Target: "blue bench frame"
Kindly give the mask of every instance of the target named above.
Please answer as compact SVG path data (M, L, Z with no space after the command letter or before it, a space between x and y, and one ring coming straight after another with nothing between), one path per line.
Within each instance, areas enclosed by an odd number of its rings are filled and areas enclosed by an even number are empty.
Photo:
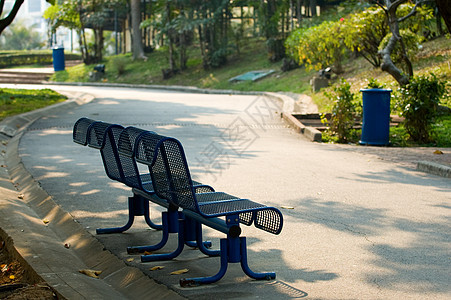
M176 207L155 195L149 172L141 174L134 158L134 150L135 142L140 135L147 131L134 127L125 128L120 125L107 123L86 118L81 118L74 124L73 137L74 142L100 150L105 172L110 179L120 182L132 188L133 196L128 198L128 206L129 216L128 221L124 226L109 228L96 228L96 234L120 233L130 229L136 216L144 216L146 223L152 228L162 231L162 238L156 245L132 246L127 248L127 252L131 254L159 250L165 246L171 233L179 234L178 220L183 217ZM219 256L219 251L209 250L211 242L202 240L202 233L196 233L195 223L187 221L188 226L183 230L187 232L179 237L179 243L192 247L196 247L205 254L211 256ZM162 225L156 225L150 220L149 201L166 208L166 211L162 212ZM211 187L195 182L197 192L214 191ZM161 260L174 258L181 249L173 253L161 255L157 258Z
M159 198L167 199L173 205L183 208L182 213L188 218L199 224L208 226L226 234L226 238L220 240L220 248L221 266L219 272L215 275L206 277L180 279L180 285L184 287L216 282L225 275L229 263L240 263L245 274L254 279L275 279L275 272L255 273L248 267L247 256L246 237L240 237L241 232L240 223L250 226L253 224L258 228L274 234L279 234L283 226L283 216L277 208L265 206L247 199L243 199L221 192L197 193L194 187L183 148L180 142L174 138L162 136L150 131L139 136L135 149L135 160L148 166L155 192ZM151 261L154 254L141 257L143 261ZM184 226L184 220L182 219L179 226Z
M178 140L134 127L125 128L120 125L101 122L82 117L74 126L73 138L75 142L95 148L100 150L105 169L108 177L132 187L133 197L129 197L129 220L126 225L116 228L98 229L96 233L105 233L122 232L131 227L135 216L144 215L149 226L163 230L162 240L155 245L132 247L126 248L129 253L159 250L167 243L169 233L178 233L178 245L176 250L170 253L145 255L140 256L143 262L171 259L178 256L186 245L199 248L204 254L211 256L220 256L221 264L219 272L215 275L207 277L180 279L181 287L193 286L219 281L225 274L229 263L240 263L245 274L254 279L275 279L275 272L257 273L248 268L246 238L240 236L241 232L240 223L249 226L253 224L258 228L279 235L283 226L283 217L278 209L220 192L215 192L213 188L196 182L192 180L182 145ZM226 234L226 238L220 239L220 251L210 250L211 242L202 242L202 225L208 226ZM168 209L162 213L162 225L157 225L149 220L149 201ZM140 174L137 162L147 166L150 173Z

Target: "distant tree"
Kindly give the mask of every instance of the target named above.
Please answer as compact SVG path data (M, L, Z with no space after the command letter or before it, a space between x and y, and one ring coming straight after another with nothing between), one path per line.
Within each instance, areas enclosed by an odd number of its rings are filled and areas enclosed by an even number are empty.
M131 0L130 13L131 17L132 29L132 51L134 60L139 59L148 59L144 54L140 25L141 21L141 0Z
M29 50L40 49L44 46L43 37L32 27L25 25L23 21L15 22L8 27L6 29L0 37L0 48L4 50Z
M77 31L79 38L80 47L84 63L89 64L101 62L104 44L103 34L105 25L111 21L111 13L116 7L125 5L125 0L66 0L60 4L56 3L52 6L48 8L44 14L45 18L49 19L52 30L56 30L60 25ZM94 33L94 42L92 46L88 43L85 31L86 28L91 28Z
M10 25L16 16L21 6L24 2L24 0L16 0L14 3L13 7L9 13L5 18L0 19L0 33L1 35L4 30L4 29ZM0 16L2 16L5 2L5 0L0 0ZM55 0L45 0L49 3L53 5Z

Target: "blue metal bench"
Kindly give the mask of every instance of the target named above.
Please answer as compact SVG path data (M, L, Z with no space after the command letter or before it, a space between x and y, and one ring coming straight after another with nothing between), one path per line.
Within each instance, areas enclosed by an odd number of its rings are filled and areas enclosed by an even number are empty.
M133 165L133 162L129 160L119 160L117 148L117 142L124 127L120 125L107 123L86 118L81 118L74 124L73 131L73 141L79 144L100 150L101 156L106 174L110 179L125 183L128 181L126 176L131 176L123 171L130 170L129 166ZM136 216L144 216L146 222L151 228L158 229L162 229L162 225L154 224L150 219L148 200L143 201L143 198L129 197L128 202L129 217L127 222L124 226L111 228L100 228L96 229L96 234L113 233L119 233L128 230L132 225ZM142 174L142 181L146 182L150 181L150 174Z
M135 142L140 135L146 131L133 127L124 128L120 125L107 123L86 118L81 118L74 124L73 137L74 142L100 150L106 174L111 179L125 184L133 189L133 196L128 198L129 218L128 223L121 227L107 228L100 228L95 231L99 234L110 233L119 233L129 229L133 224L135 216L144 216L147 224L154 229L163 229L162 238L160 242L154 245L131 247L127 248L128 253L136 253L161 249L168 241L169 233L179 233L178 219L183 217L176 206L171 205L168 201L155 196L149 172L141 174L134 158L134 152ZM196 234L192 227L184 230L193 233L181 235L179 239L182 243L192 247L197 247L205 254L216 257L220 252L208 250L212 242L202 241L202 233ZM168 210L162 213L162 225L156 225L149 219L149 201L158 204ZM196 182L196 191L200 193L215 191L211 188ZM161 255L159 259L170 259L171 255Z
M220 252L208 250L211 246L211 242L202 240L201 232L195 233L197 229L191 226L184 229L185 233L180 234L179 224L178 220L185 217L178 210L178 206L173 205L163 198L157 197L154 191L152 182L149 173L143 182L143 176L139 176L139 169L135 160L135 149L137 142L142 135L150 132L134 127L126 127L120 134L117 143L117 151L119 160L122 164L123 172L127 175L123 182L128 186L133 188L133 198L140 202L151 201L167 209L162 215L162 228L163 232L161 241L155 245L139 246L128 247L126 251L130 254L157 250L163 247L167 243L170 233L175 233L179 235L179 246L175 252L167 254L162 254L153 257L163 260L171 259L177 255L183 249L183 245L187 245L191 247L197 247L205 254L212 256L217 256ZM198 193L209 192L215 191L211 187L194 181L194 187ZM108 159L112 160L115 158L111 157ZM123 164L124 160L127 164Z
M153 132L145 132L136 140L135 157L136 161L148 165L154 189L159 198L166 199L174 206L183 208L184 219L179 220L179 227L185 226L185 221L189 220L195 224L195 228L200 228L201 224L208 226L226 234L228 236L220 241L220 248L221 266L219 272L215 275L207 277L181 279L179 284L183 287L215 282L221 279L225 274L229 263L241 263L242 270L250 277L256 279L274 279L276 274L272 272L262 273L257 273L250 270L247 261L246 237L240 237L241 232L240 223L250 226L253 224L258 228L274 234L280 234L283 224L283 216L278 209L260 204L247 199L243 199L221 192L211 192L197 193L192 180L183 148L180 142L176 139L159 135ZM142 261L151 261L159 255L145 255L141 257Z

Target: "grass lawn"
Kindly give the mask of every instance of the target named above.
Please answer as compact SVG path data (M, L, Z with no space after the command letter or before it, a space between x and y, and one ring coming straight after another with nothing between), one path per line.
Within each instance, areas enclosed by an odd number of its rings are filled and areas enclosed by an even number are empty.
M44 107L60 102L64 101L68 98L50 89L34 90L0 88L0 120L5 118L11 116L27 112Z

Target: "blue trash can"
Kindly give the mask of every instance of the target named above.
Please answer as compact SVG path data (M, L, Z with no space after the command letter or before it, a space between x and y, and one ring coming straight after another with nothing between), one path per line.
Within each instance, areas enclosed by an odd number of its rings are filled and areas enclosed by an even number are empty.
M390 112L390 97L391 89L361 89L363 104L363 112L362 131L360 144L373 145L389 145Z
M65 70L65 65L64 48L60 46L55 46L52 48L53 52L52 55L53 59L53 63L54 71L61 71Z

